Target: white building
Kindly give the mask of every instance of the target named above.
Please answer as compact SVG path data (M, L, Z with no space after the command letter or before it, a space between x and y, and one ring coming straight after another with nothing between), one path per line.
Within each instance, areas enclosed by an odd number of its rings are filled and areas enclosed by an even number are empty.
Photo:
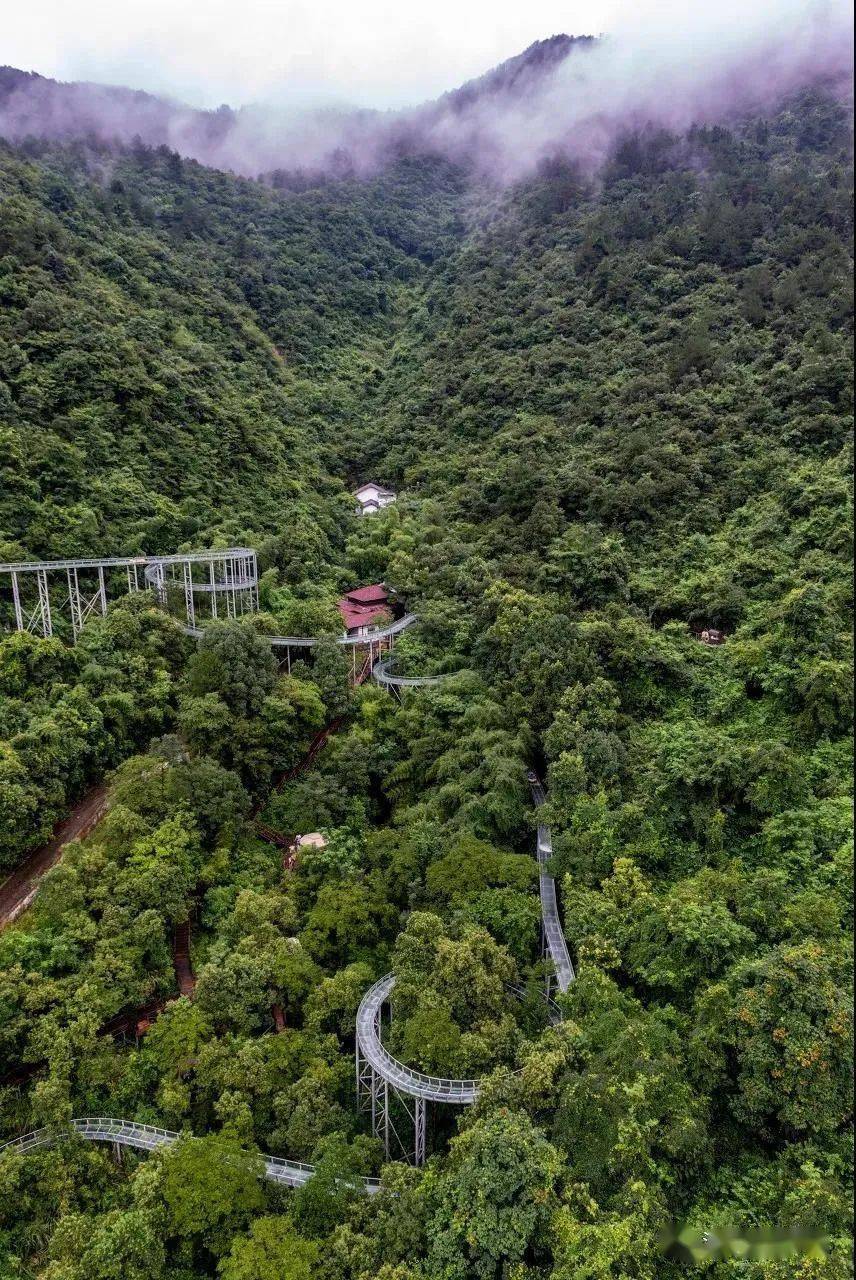
M359 512L364 515L372 514L394 502L397 496L394 492L372 482L363 485L356 491L355 496Z

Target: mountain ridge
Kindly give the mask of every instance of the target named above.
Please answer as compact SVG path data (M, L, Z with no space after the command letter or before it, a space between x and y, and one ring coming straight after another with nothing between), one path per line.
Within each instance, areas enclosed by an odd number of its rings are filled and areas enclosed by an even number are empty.
M344 105L281 113L261 104L249 103L236 107L226 103L215 109L195 108L177 98L127 86L89 81L63 81L7 65L0 67L0 135L17 142L32 136L58 141L92 138L101 143L127 145L138 140L149 146L166 146L210 166L243 172L236 155L224 154L219 158L233 163L219 164L215 152L227 142L230 133L263 115L296 121L308 128L332 123L357 147L361 128L381 129L391 152L417 145L420 131L447 110L459 115L484 99L492 101L530 91L537 80L553 72L574 50L592 45L593 37L558 34L539 41L470 80L412 108L385 111ZM274 153L264 167L243 176L257 176L278 167Z

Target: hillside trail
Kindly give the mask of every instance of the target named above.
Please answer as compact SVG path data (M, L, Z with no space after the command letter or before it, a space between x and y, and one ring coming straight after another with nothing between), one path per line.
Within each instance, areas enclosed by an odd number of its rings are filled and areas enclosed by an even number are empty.
M0 931L15 921L32 903L43 875L59 861L66 844L88 835L107 809L108 787L103 782L91 788L69 814L57 824L50 840L29 854L24 860L0 885ZM282 774L274 783L274 791L307 769L332 735L341 727L343 717L337 717L315 736L303 758L291 769ZM352 687L360 686L371 673L371 657L367 656L361 668L348 680ZM258 832L265 840L279 835L261 825ZM251 816L256 819L261 806L257 806ZM281 836L271 841L280 844Z
M11 923L30 905L36 894L42 877L59 859L66 844L89 833L106 810L108 789L105 783L87 793L79 804L56 828L52 840L31 855L0 887L0 929ZM140 1007L118 1013L100 1028L100 1033L119 1039L131 1035L138 1040L153 1024L171 998L166 997L152 1000ZM174 927L171 946L176 982L180 995L194 999L196 984L190 953L191 926L189 920ZM337 717L317 733L300 761L276 780L274 790L304 772L343 723L343 717ZM266 841L288 850L283 859L284 868L290 870L294 864L291 836L285 836L258 822L259 804L250 815L255 821L256 834ZM22 1086L43 1067L43 1061L22 1066L0 1078L0 1085ZM274 1004L271 1011L277 1033L285 1030L286 1024L282 1005Z
M57 824L50 840L28 855L20 865L0 885L0 930L12 923L32 903L43 875L60 860L64 848L72 841L88 834L106 811L108 790L106 783L100 783L89 790L67 816Z
M99 784L88 792L77 806L56 828L51 841L32 853L25 861L0 887L0 930L22 914L34 899L42 877L60 859L63 849L71 840L82 837L90 832L106 811L108 795L107 784ZM138 1040L153 1024L171 998L158 998L136 1009L121 1011L100 1028L100 1032L118 1039L132 1035ZM174 927L171 946L176 982L180 995L193 999L197 982L190 955L191 924L189 920ZM315 735L303 757L275 780L273 790L277 791L288 781L297 777L308 769L333 735L342 727L344 717L336 717ZM257 837L284 849L283 866L287 871L294 867L293 837L277 832L258 821L261 803L251 813ZM39 1062L20 1067L0 1079L0 1085L23 1085L45 1065ZM271 1010L276 1032L281 1033L287 1027L282 1005L275 1003ZM361 684L372 667L368 659L353 684Z

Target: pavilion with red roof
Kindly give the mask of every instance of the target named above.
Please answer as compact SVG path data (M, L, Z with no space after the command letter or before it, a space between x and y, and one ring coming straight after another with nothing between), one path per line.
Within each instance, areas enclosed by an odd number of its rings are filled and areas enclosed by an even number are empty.
M354 589L341 598L337 603L346 630L349 635L368 635L369 629L381 623L391 620L392 613L389 601L389 593L382 582Z

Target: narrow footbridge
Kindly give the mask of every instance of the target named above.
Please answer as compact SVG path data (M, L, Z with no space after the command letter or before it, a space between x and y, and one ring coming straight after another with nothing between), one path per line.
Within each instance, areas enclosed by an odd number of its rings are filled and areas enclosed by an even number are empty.
M554 965L556 982L560 992L565 992L575 977L575 972L561 924L558 907L555 880L545 869L552 856L552 843L550 829L540 822L537 831L537 856L540 870L539 881L542 920L545 948ZM546 795L543 785L532 773L529 780L534 803L538 809L546 802Z
M70 1120L68 1131L60 1132L46 1128L35 1130L0 1146L0 1158L7 1153L23 1154L53 1145L63 1140L76 1136L84 1140L109 1143L149 1151L173 1145L182 1137L194 1136L157 1127L109 1117L87 1117ZM293 1187L303 1186L315 1174L315 1166L271 1156L262 1156L264 1178L276 1183ZM360 1189L371 1194L380 1189L380 1179L360 1178L355 1181Z

